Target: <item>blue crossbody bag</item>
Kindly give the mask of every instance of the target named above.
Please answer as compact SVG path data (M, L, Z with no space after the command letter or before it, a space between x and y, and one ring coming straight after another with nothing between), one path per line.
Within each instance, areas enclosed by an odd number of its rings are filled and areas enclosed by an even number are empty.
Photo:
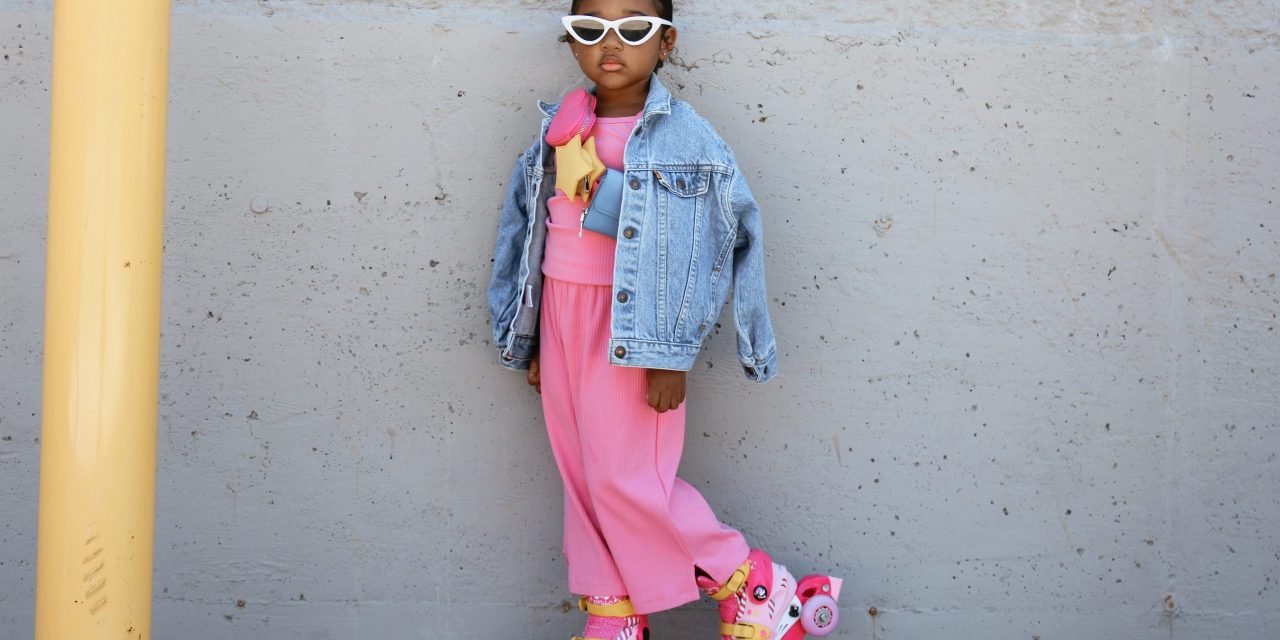
M583 213L581 224L582 228L614 238L618 235L619 220L623 190L624 174L618 170L608 169L598 185L588 207Z

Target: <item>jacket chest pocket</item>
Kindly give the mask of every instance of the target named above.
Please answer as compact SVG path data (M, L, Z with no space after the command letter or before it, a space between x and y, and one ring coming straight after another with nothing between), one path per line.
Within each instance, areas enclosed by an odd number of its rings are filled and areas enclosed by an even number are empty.
M714 208L713 202L716 191L716 173L709 168L655 168L653 174L658 184L657 191L660 239L658 245L658 315L663 339L686 343L693 339L687 328L691 314L701 323L697 300L706 296L706 292L698 290L700 285L704 287L710 283L712 264L716 257L708 248L711 231L708 225L714 222L708 215Z
M658 209L666 231L692 240L702 230L698 227L704 222L700 219L705 213L713 180L712 172L708 170L680 170L654 169L653 173L658 185Z

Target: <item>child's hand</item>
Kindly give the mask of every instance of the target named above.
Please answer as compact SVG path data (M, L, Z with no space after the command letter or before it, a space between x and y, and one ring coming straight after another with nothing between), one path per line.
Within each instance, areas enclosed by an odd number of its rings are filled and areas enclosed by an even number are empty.
M685 400L685 388L686 372L660 369L647 369L648 396L647 400L649 405L659 413L663 413L677 408Z
M529 368L527 374L527 378L528 384L535 387L536 390L540 395L541 391L540 370L539 355L536 354L532 356Z

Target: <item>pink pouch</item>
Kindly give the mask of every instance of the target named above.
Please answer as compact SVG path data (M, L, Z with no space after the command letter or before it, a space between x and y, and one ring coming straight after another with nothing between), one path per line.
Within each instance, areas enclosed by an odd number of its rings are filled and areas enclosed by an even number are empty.
M548 129L545 141L551 146L556 147L566 144L576 136L580 136L585 142L596 121L594 110L596 106L596 97L581 87L566 95Z

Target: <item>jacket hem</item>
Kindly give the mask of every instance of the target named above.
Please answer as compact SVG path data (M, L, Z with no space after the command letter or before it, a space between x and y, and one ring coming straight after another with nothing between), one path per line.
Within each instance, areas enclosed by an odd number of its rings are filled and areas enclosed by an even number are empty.
M622 339L614 339L609 342L609 358L610 364L622 366L685 371L691 370L701 349L700 343L695 345L653 341Z

